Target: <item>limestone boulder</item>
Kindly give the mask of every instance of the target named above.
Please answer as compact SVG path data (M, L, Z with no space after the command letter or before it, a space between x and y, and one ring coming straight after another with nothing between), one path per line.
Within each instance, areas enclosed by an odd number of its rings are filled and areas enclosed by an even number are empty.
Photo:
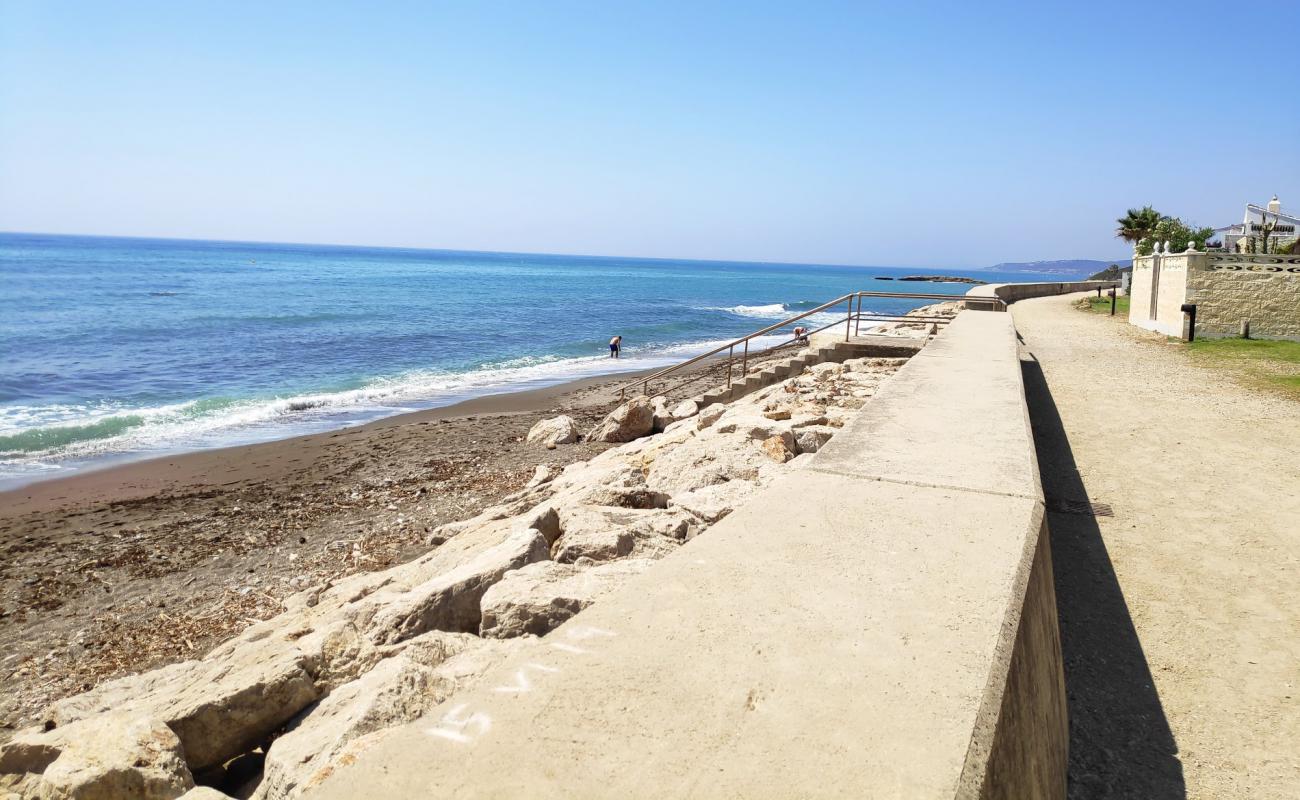
M651 399L652 415L652 431L656 433L663 432L668 426L677 421L677 418L667 406L667 399L661 396L658 396Z
M843 364L832 362L823 362L823 363L812 365L805 370L805 374L820 382L838 375L844 371Z
M596 426L586 438L591 441L618 443L629 442L651 433L654 426L654 409L648 398L638 396L621 405L605 417L603 421Z
M735 433L753 440L762 441L772 437L789 433L791 429L788 421L771 419L752 409L740 408L726 414L715 426L716 433Z
M659 454L648 467L645 479L650 488L671 495L735 479L756 480L763 459L747 435L721 435L711 432L700 434L695 438Z
M623 583L628 578L646 570L654 562L647 559L627 559L585 568L553 561L536 563L509 573L485 594L482 601L482 637L500 639L517 637L527 634L544 635Z
M563 534L554 547L552 553L553 560L563 563L573 563L582 557L594 561L609 561L624 557L631 553L635 545L635 538L631 532L623 528L608 527L604 528L579 529Z
M683 420L697 415L700 409L698 402L692 399L688 399L680 402L670 410L675 420Z
M715 424L727 412L727 407L722 404L713 404L702 409L698 414L696 418L696 422L697 430L703 430Z
M359 628L364 629L367 637L375 644L393 644L431 630L474 632L479 627L479 603L484 592L506 572L549 557L549 548L545 536L534 528L524 528L510 533L498 544L474 555L470 560L404 591L374 598L374 613L366 619L359 615Z
M139 798L143 800L170 800L181 796L194 787L192 775L185 762L181 740L162 720L120 712L99 715L48 731L21 732L0 748L0 795L37 798Z
M713 524L725 517L746 500L757 490L757 485L748 481L733 480L725 483L711 485L673 496L670 507L678 508L691 514L706 524Z
M817 425L826 425L828 421L824 408L814 406L801 409L799 413L795 414L790 421L790 425L791 429L796 431L801 428Z
M761 444L761 448L764 454L769 458L778 463L785 463L794 458L795 454L786 444L785 440L780 436L774 436L764 440Z
M604 505L633 508L638 507L661 507L664 500L649 493L644 472L621 456L599 463L592 462L582 465L571 465L552 485L554 490L548 502L559 508L581 504Z
M644 510L588 506L562 508L560 514L563 533L552 549L552 559L562 563L573 563L583 558L596 562L610 561L633 555L648 558L658 558L671 552L687 537L691 525L698 522L696 517L679 509Z
M556 417L539 421L529 430L526 440L528 444L540 445L546 447L554 447L555 445L573 443L578 440L578 430L575 421L567 415L562 415Z
M228 656L212 655L202 661L182 662L153 671L110 681L89 692L60 701L52 707L47 723L61 727L80 720L92 720L124 708L164 723L179 737L188 767L196 771L222 763L257 746L296 713L319 698L323 691L315 679L321 662L319 651L279 637L256 641L244 641L242 647L232 649Z
M670 434L684 430L693 431L697 430L695 420L690 418L679 419L664 428L664 434Z
M640 487L595 487L583 493L582 499L586 504L631 509L659 509L667 507L668 495L647 486Z
M533 476L526 485L525 489L530 490L550 482L561 473L556 468L548 464L543 464L536 467Z
M812 425L795 430L796 441L799 453L815 453L828 441L829 441L838 430L827 425Z
M485 641L472 636L473 645L464 647L464 640L448 640L445 634L434 632L415 638L401 654L385 660L353 682L344 685L294 719L267 752L264 777L254 797L260 800L286 800L300 796L327 778L353 740L418 719L459 690L470 687L488 671L518 649L514 642Z

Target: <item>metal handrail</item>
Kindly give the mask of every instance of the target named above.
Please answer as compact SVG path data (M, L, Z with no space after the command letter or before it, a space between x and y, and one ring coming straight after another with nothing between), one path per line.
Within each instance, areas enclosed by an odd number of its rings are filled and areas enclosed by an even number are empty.
M929 299L952 302L964 299L961 295L859 291L840 296L824 304L753 332L675 365L663 369L648 376L631 381L620 387L620 399L624 398L627 388L640 384L643 392L647 394L650 383L682 369L719 354L724 350L728 351L728 366L727 385L731 384L735 347L742 346L741 376L746 373L749 354L749 341L800 320L834 307L842 303L847 303L846 315L844 321L846 342L856 333L863 317L873 322L904 321L943 324L947 322L947 318L927 318L865 313L861 311L862 297ZM770 352L840 324L838 319L827 325L766 349L762 353ZM856 313L853 306L856 300L857 306Z

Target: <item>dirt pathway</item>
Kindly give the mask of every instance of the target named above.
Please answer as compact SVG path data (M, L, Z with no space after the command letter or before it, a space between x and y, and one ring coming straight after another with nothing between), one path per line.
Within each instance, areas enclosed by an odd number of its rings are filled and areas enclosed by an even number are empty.
M1025 377L1050 515L1071 724L1070 797L1292 798L1300 785L1300 404L1237 385L1229 376L1196 365L1164 339L1110 318L1072 309L1073 296L1017 302L1011 309L1026 348ZM1114 516L1066 513L1070 500L1110 504Z

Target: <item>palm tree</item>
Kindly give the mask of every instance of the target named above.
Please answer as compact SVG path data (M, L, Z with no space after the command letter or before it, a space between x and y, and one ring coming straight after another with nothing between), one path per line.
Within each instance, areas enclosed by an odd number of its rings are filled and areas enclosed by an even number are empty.
M1129 209L1124 217L1118 219L1117 237L1130 242L1137 243L1152 235L1156 226L1164 217L1151 206L1146 206L1140 209Z

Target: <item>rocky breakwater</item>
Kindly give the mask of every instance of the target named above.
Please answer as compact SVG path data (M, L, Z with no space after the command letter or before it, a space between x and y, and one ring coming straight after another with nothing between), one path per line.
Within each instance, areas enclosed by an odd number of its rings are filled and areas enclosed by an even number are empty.
M544 635L621 583L699 536L756 491L821 447L902 363L900 359L867 359L821 364L730 404L667 403L661 398L635 398L612 413L587 436L626 444L559 471L542 466L527 487L473 518L437 528L429 537L430 552L403 565L310 588L291 597L283 614L248 629L203 657L112 681L52 705L42 726L23 731L0 748L0 794L31 798L94 797L166 798L240 796L294 798L392 728L421 716L508 656L524 637ZM569 420L541 426L530 439L547 448L576 438Z

